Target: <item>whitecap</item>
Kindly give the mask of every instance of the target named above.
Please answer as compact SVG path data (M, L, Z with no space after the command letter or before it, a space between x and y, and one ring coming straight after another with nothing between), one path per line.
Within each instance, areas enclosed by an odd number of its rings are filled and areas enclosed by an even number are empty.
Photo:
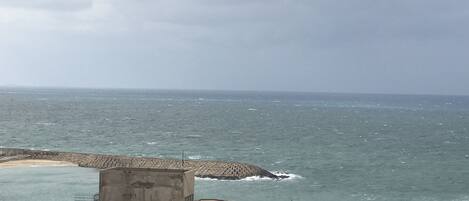
M126 121L132 121L136 120L136 118L132 118L132 117L127 116L125 117L121 120Z
M304 179L304 177L300 175L291 173L289 173L282 171L273 171L272 173L277 176L282 177L287 177L281 180L291 180Z
M209 181L226 181L233 182L246 181L250 182L255 181L289 181L301 179L303 179L305 178L300 175L289 173L278 171L274 171L273 174L280 177L285 177L283 178L278 180L267 177L256 176L248 177L238 180L221 180L213 178L206 178L196 177L196 180Z
M193 156L189 156L187 157L191 160L199 160L203 157L199 155L195 155Z
M48 122L39 122L35 123L36 125L47 126L52 126L56 125L56 123Z
M150 145L154 145L158 143L156 142L148 142L145 144Z
M299 175L295 174L278 172L273 172L276 176L283 177L277 181L290 181L299 179L303 179L303 177ZM254 176L250 177L247 177L243 179L239 180L242 181L268 181L277 180L267 177Z
M247 177L240 180L241 181L271 181L274 179L267 177L253 176L251 177Z
M195 177L196 180L205 181L221 181L219 179L211 178L205 178L199 177Z
M253 108L249 108L248 111L257 111L257 109Z

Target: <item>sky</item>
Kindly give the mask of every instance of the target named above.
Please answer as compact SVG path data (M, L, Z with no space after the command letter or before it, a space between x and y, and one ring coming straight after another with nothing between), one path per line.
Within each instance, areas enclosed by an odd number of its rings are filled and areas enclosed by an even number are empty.
M333 92L360 93L436 94L469 95L469 1L460 0L281 0L60 0L0 0L0 85L7 86L114 88L188 89Z

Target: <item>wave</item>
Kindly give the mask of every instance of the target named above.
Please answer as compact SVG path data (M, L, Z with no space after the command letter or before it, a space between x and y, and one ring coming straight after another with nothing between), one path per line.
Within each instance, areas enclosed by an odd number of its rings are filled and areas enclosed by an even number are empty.
M206 181L224 181L222 180L211 178L205 178L199 177L195 177L195 180Z
M56 123L48 122L39 122L35 123L35 125L48 126L52 126L56 125Z
M194 160L199 160L203 157L199 155L195 155L193 156L188 156L189 159Z
M188 155L187 158L191 160L213 160L214 158L213 156L201 155Z
M248 177L240 180L243 181L273 181L271 180L278 181L288 181L301 179L305 178L300 175L289 173L277 171L274 171L273 174L282 178L278 180L266 177L262 177L258 176Z
M266 177L255 176L249 177L244 178L240 180L222 180L211 178L202 178L196 177L196 180L205 181L235 181L233 182L240 181L250 181L248 182L255 181L290 181L304 179L304 177L300 175L296 174L288 173L281 171L273 171L272 173L280 177L284 177L286 178L278 179L274 179Z
M273 171L272 173L277 176L282 177L283 177L285 178L281 180L291 180L304 179L304 177L300 175L286 172L284 171Z

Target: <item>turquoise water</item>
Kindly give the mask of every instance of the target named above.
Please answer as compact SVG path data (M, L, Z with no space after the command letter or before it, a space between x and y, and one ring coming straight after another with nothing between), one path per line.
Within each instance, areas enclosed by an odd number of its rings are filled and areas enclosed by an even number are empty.
M376 200L455 201L469 200L469 97L455 96L421 96L253 92L181 91L49 89L4 88L0 90L0 146L13 147L174 158L180 158L182 150L189 159L201 159L239 161L256 164L269 170L286 172L292 175L292 179L280 181L254 179L239 181L196 180L196 198L216 197L233 201L251 200L294 201ZM97 192L98 174L96 170L71 167L0 169L0 201L59 200L74 200L75 195L91 195Z

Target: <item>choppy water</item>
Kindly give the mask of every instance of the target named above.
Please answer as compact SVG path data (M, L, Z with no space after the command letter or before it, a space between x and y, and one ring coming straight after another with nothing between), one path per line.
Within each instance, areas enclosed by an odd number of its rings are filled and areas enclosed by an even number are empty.
M180 158L183 150L188 158L239 161L256 164L272 171L282 171L296 175L293 179L279 181L250 179L242 181L226 181L196 180L196 198L216 197L234 201L252 200L291 201L383 200L390 201L401 200L460 201L469 199L469 97L329 94L246 92L115 90L41 89L28 89L2 88L0 92L0 146L85 152ZM97 192L98 171L72 167L0 169L0 201L28 201L73 200L75 195L91 195Z

